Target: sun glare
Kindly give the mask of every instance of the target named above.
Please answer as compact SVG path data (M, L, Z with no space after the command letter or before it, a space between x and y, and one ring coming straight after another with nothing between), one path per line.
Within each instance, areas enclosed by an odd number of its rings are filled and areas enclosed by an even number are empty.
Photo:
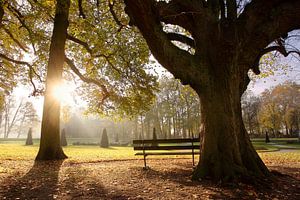
M53 91L53 95L55 99L59 100L61 103L66 104L73 104L74 102L73 96L72 93L74 89L72 86L66 83L62 83L54 87Z

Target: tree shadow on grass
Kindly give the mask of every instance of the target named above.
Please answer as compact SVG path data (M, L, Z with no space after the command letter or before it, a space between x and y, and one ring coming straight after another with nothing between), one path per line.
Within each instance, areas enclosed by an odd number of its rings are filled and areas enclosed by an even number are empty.
M40 162L35 162L33 166L23 177L19 178L16 177L16 181L9 185L7 191L3 194L3 198L8 199L53 199L57 191L58 185L58 177L59 171L63 161L38 161Z
M32 167L23 177L14 177L13 180L10 178L2 190L2 194L0 195L0 199L40 199L44 200L53 199L116 199L120 200L124 199L128 199L128 196L117 190L112 190L103 186L102 182L93 178L89 173L94 173L89 169L83 168L76 166L65 165L62 168L63 161L37 161Z
M101 180L101 174L97 174L94 170L96 169L90 169L87 167L74 166L64 169L64 175L63 180L61 180L61 185L59 199L113 199L126 200L130 197L118 190L112 189L109 185L105 188Z

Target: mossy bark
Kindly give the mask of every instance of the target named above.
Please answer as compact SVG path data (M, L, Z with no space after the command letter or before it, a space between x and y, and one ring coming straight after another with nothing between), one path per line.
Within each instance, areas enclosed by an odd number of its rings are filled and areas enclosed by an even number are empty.
M55 98L54 94L55 90L60 84L62 80L62 76L63 66L65 58L65 54L64 52L67 33L68 23L69 25L68 19L70 3L70 0L61 0L57 2L56 7L56 11L54 21L54 27L52 36L51 41L49 57L47 72L46 85L46 89L44 99L44 103L42 123L40 147L36 160L56 160L63 159L67 158L62 149L60 142L60 101Z

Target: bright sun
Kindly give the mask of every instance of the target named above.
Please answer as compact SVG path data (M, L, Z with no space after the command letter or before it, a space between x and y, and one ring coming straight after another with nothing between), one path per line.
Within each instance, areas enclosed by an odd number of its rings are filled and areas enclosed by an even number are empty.
M62 104L68 104L66 105L74 104L74 99L72 94L74 90L74 87L71 85L66 83L62 83L54 87L53 91L53 95L55 99L59 100Z

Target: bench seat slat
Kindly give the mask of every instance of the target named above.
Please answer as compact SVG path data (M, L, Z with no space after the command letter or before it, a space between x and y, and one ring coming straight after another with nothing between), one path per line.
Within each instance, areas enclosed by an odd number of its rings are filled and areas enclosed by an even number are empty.
M137 155L146 155L144 156L153 155L192 155L192 152L147 152L144 154L141 152L134 154ZM194 152L194 154L199 154L199 152Z
M153 142L158 143L187 143L196 142L200 142L200 139L198 138L186 138L182 139L158 139L154 141L155 140L133 140L133 144L152 144Z
M187 150L196 149L200 149L200 146L198 145L190 146L192 145L183 145L185 146L181 145L183 146L143 146L145 147L141 146L136 146L135 145L134 150Z

